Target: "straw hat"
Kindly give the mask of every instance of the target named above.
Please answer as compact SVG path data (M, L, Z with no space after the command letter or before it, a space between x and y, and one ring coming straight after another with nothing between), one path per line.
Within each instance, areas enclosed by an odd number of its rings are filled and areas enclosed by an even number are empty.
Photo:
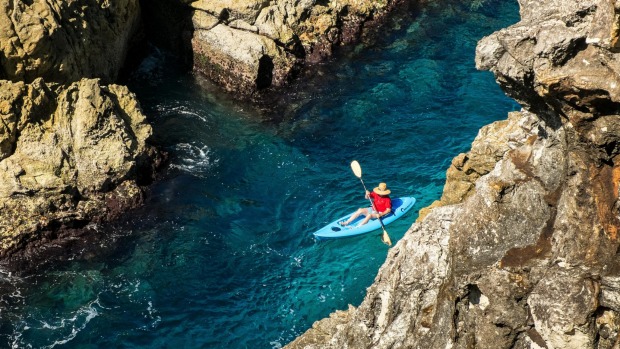
M389 195L391 192L391 190L387 189L387 187L386 183L379 183L378 187L376 187L372 190L377 194L382 195Z

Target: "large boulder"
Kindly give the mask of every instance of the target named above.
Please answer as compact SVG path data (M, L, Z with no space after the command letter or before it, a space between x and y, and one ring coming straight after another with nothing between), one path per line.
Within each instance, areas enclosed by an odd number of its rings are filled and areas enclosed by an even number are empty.
M84 79L67 86L45 83L39 78L32 83L0 81L0 117L3 121L0 131L0 227L0 255L7 256L40 238L40 232L72 228L117 217L128 208L135 207L142 202L143 191L140 185L149 182L153 173L152 165L157 159L157 153L146 143L152 132L134 95L125 87L117 85L102 85L98 79Z
M209 30L199 31L195 37L201 44L194 44L194 51L196 68L228 89L245 95L249 95L258 89L273 85L282 86L295 63L295 58L267 37L248 31L232 28L225 25L219 24Z
M525 107L556 125L569 119L574 126L581 125L580 120L608 114L617 114L620 107L620 78L618 72L619 63L617 52L620 47L618 42L620 9L611 1L594 0L582 1L534 1L520 0L522 21L487 37L478 44L476 64L478 68L491 70L502 88Z
M112 84L117 78L136 39L140 34L140 6L138 0L122 0L16 1L0 0L0 127L0 258L4 267L17 271L26 271L43 265L49 256L70 258L63 246L83 241L84 246L76 248L78 254L91 241L97 241L104 236L87 239L99 232L98 223L115 219L131 208L139 206L143 201L145 185L153 179L155 169L161 162L160 154L147 143L151 130L135 96L126 87Z
M114 82L124 63L133 38L139 28L140 9L138 0L87 0L47 1L43 0L23 1L0 0L0 78L29 83L40 77L46 81L64 83L76 81L82 78L99 78L106 83Z
M321 62L332 55L336 47L358 41L364 29L382 21L386 14L405 1L401 0L374 1L364 0L326 1L306 0L298 1L286 0L270 1L262 0L228 1L197 0L189 2L193 12L193 33L191 43L194 54L194 69L203 73L229 90L247 96L265 88L282 86L292 79L303 65Z

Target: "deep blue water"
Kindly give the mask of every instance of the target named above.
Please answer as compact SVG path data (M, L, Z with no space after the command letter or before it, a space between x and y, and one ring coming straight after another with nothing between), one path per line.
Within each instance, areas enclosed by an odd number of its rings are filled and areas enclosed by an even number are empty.
M392 31L373 46L353 48L328 64L315 68L315 78L296 84L275 113L234 101L202 78L177 72L169 56L156 50L143 64L130 83L154 127L154 141L170 153L170 164L154 186L146 206L106 229L120 237L112 252L85 258L28 278L2 274L0 306L0 347L27 348L279 348L334 311L359 304L388 252L378 232L355 238L324 242L314 241L312 232L356 207L366 206L360 181L352 174L349 165L355 158L362 165L364 181L370 188L385 180L395 196L416 196L417 206L402 219L386 227L395 244L416 219L419 210L440 197L450 159L469 148L480 127L506 117L507 112L519 108L498 88L490 72L477 72L474 66L475 45L478 39L518 20L517 1L488 0L481 6L466 5L421 11L415 19L396 22Z

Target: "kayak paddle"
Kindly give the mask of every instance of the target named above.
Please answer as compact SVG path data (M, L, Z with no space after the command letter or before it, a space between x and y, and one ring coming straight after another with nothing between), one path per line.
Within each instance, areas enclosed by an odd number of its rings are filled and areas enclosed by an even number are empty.
M357 160L355 160L351 162L351 167L355 176L359 178L366 192L368 191L362 179L362 172L361 167ZM381 219L381 217L378 217L380 223L383 231L382 240L383 242L389 246L392 244L389 236ZM373 201L369 198L369 200L374 210L376 211L376 208Z

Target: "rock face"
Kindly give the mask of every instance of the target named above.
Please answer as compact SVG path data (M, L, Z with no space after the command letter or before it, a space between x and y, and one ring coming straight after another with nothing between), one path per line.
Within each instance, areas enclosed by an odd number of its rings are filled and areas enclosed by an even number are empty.
M491 70L504 90L525 108L481 130L469 153L457 156L449 169L444 194L391 250L361 305L320 321L286 348L616 348L620 347L620 261L618 254L620 163L620 80L620 58L617 45L620 20L620 3L604 0L579 1L575 0L520 0L522 21L487 37L478 44L476 62L478 68Z
M105 83L113 82L124 63L132 39L137 31L140 17L140 9L138 0L80 0L58 1L42 0L22 1L0 0L0 79L4 78L13 81L23 81L29 83L40 77L46 81L63 83L76 81L82 78L100 78Z
M194 30L191 43L194 54L194 69L203 73L230 91L248 95L265 88L282 86L295 75L300 66L305 63L317 63L331 56L335 47L358 41L364 29L381 20L394 7L406 1L400 0L386 0L382 1L354 0L337 1L297 0L245 0L239 1L215 0L197 0L189 3L194 11L192 19Z
M0 1L0 257L4 266L16 265L18 272L24 258L31 261L38 252L52 245L59 246L64 237L70 238L94 223L109 220L142 203L144 191L141 186L151 181L160 156L147 142L151 132L135 96L125 87L108 83L117 78L138 27L140 16L139 0L124 0L111 2L106 0L34 1Z
M141 179L145 182L150 178L140 178L145 173L149 177L149 167L157 153L145 143L152 131L133 95L126 87L115 85L102 86L98 80L85 79L67 86L47 84L38 78L31 84L0 81L0 206L0 251L5 256L24 247L29 242L38 238L37 232L57 230L61 227L74 227L117 217L125 208L134 207L141 203L143 194L138 185Z

